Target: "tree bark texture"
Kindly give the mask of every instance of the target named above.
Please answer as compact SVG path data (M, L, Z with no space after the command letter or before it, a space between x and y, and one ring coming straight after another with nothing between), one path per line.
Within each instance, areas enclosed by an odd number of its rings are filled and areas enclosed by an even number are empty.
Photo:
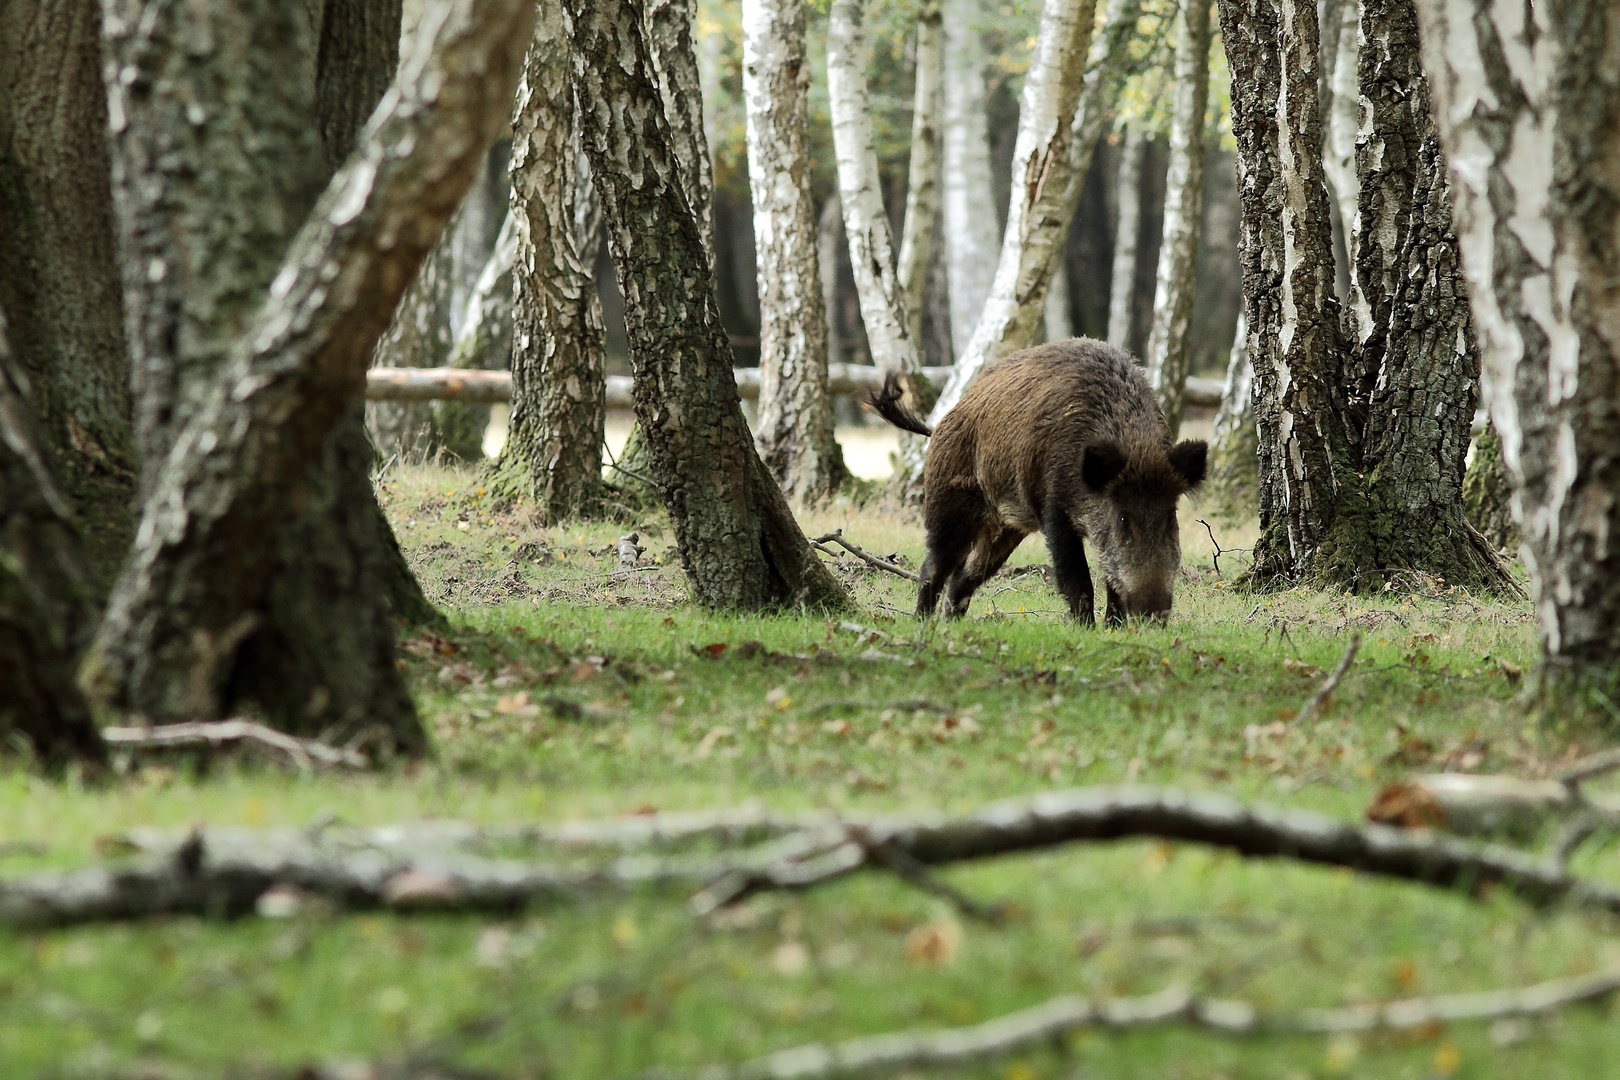
M817 260L817 220L812 190L808 127L809 68L805 44L806 15L803 0L744 0L742 10L743 84L760 313L760 396L754 431L758 452L789 498L808 505L833 495L849 479L835 435L832 404L827 388L827 340Z
M1116 181L1117 208L1109 300L1107 340L1110 345L1123 350L1129 349L1136 276L1138 244L1141 227L1141 188L1142 168L1148 142L1139 130L1127 129L1123 135Z
M412 276L437 241L505 117L533 10L519 0L474 0L468 4L436 5L424 13L424 28L358 146L304 221L255 311L248 310L219 370L174 444L146 502L136 546L116 587L86 667L85 682L101 700L156 721L216 719L229 703L236 647L263 621L262 610L277 567L277 527L311 494L303 480L344 416L361 398L370 354ZM305 704L305 722L360 730L376 719L403 749L419 747L423 736L401 682L383 680L383 665L372 664L379 715L330 715L332 687ZM114 81L114 130L138 129L142 110L162 109L171 99L140 79ZM165 16L126 23L115 9L105 24L109 40L132 48L173 24ZM204 65L215 57L212 49L185 62ZM246 47L248 35L226 47Z
M1620 66L1614 63L1615 42L1620 41L1620 10L1600 0L1530 5L1481 0L1443 4L1422 0L1422 41L1437 123L1447 151L1461 257L1492 396L1490 412L1515 489L1514 507L1541 635L1547 688L1590 677L1610 687L1620 664L1620 382L1620 243L1614 228L1620 211Z
M675 152L637 0L567 0L572 19L574 79L580 107L582 138L603 203L610 247L625 300L637 417L648 447L653 477L667 508L694 599L717 608L755 608L794 603L843 607L848 597L811 550L773 479L758 457L737 396L729 344L719 320L711 263L681 177L684 165Z
M702 77L697 59L695 40L696 0L646 0L644 22L653 69L656 75L670 134L671 145L680 164L680 185L702 233L705 251L712 268L715 258L714 244L713 171L703 107Z
M580 144L578 111L571 85L571 30L567 15L555 5L545 5L537 19L513 116L512 211L517 246L514 276L513 403L502 463L525 494L535 500L547 521L556 522L592 512L600 502L605 409L605 355L603 319L594 274L600 216L589 165Z
M1501 440L1493 425L1489 423L1477 439L1463 482L1463 501L1468 521L1498 551L1512 553L1519 548L1519 533L1512 515L1512 482L1503 460Z
M1043 7L1034 52L1023 86L1012 168L1013 181L1001 251L992 288L972 334L934 408L932 418L936 424L957 402L983 369L1009 353L1034 344L1042 331L1044 302L1053 267L1066 241L1075 203L1068 199L1073 127L1084 83L1095 14L1094 0L1047 0Z
M928 278L937 253L936 232L940 207L942 91L944 42L941 14L937 3L928 3L919 14L916 41L914 101L907 192L897 268L908 316L908 334L920 349Z
M1043 308L1044 335L1046 341L1059 341L1075 336L1071 312L1071 291L1069 281L1068 262L1061 252L1054 260L1052 274Z
M1261 535L1256 544L1253 579L1261 583L1310 575L1316 561L1332 564L1350 554L1327 548L1344 486L1357 482L1349 419L1341 406L1346 364L1334 278L1329 205L1321 167L1315 6L1279 0L1220 0L1221 29L1233 77L1233 125L1241 156L1242 257L1249 357L1254 371L1254 410L1259 448Z
M133 535L136 470L115 225L110 200L106 97L101 78L98 7L94 0L39 0L0 5L0 255L0 301L19 384L37 424L39 442L59 489L79 522L98 597L109 587Z
M0 340L0 740L17 733L27 739L37 759L50 769L78 761L95 767L106 763L105 749L87 703L75 682L76 665L97 618L99 588L85 559L75 512L50 475L48 459L4 342Z
M1336 246L1336 293L1343 304L1350 304L1353 269L1348 254L1355 228L1357 199L1360 188L1357 171L1356 142L1361 119L1358 33L1360 28L1359 0L1326 0L1321 6L1323 21L1321 33L1323 100L1323 161L1335 212L1333 220L1334 234L1342 250Z
M453 347L451 316L454 289L453 220L402 298L391 323L375 351L373 366L435 368L447 366ZM432 403L374 402L366 406L368 428L373 442L383 458L418 463L433 457L441 445L434 427Z
M865 0L834 0L828 15L828 88L840 195L849 250L860 301L861 313L875 365L888 372L915 373L921 363L909 333L909 319L901 286L896 275L892 235L882 195L867 86L868 51L864 27Z
M1253 368L1248 359L1246 317L1240 310L1210 447L1210 464L1206 486L1207 495L1222 515L1235 519L1254 514L1258 487L1257 459L1258 451L1252 404Z
M995 206L1002 198L992 186L988 124L987 57L981 30L985 15L983 0L941 0L943 51L943 165L942 188L953 344L959 356L970 340L993 282L1000 231Z
M1191 324L1196 288L1197 256L1202 227L1206 116L1211 35L1210 9L1212 0L1182 0L1177 18L1178 37L1174 67L1174 82L1163 233L1159 254L1153 319L1144 360L1173 439L1179 434L1184 405L1184 389L1191 362Z
M1352 322L1357 339L1349 381L1351 413L1361 424L1359 455L1367 517L1356 523L1351 507L1340 508L1354 529L1365 532L1371 552L1353 567L1359 572L1408 566L1468 587L1503 587L1509 581L1493 550L1465 520L1461 491L1478 390L1479 360L1447 191L1445 165L1431 116L1413 0L1361 0L1360 127L1357 138L1357 170L1360 180L1353 244Z

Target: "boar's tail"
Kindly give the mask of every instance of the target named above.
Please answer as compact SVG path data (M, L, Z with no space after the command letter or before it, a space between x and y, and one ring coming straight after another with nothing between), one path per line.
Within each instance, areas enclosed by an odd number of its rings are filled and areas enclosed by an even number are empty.
M889 372L882 387L867 399L867 405L887 422L903 430L927 437L932 435L932 429L903 403L904 391L899 372Z

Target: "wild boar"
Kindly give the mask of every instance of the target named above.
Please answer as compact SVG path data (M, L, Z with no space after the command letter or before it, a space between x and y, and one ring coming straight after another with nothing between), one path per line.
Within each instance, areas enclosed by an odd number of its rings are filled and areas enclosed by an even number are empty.
M1198 487L1206 471L1207 443L1188 440L1175 444L1143 370L1125 353L1102 342L1081 338L1043 345L1011 355L987 371L933 430L903 405L895 376L868 403L894 426L931 438L924 470L924 514L927 548L916 609L919 617L931 617L943 588L946 617L963 616L976 589L996 573L1027 534L1044 533L1057 587L1074 617L1089 625L1094 622L1094 591L1084 543L1091 541L1106 589L1106 619L1114 625L1133 615L1166 617L1181 559L1176 505L1180 496Z

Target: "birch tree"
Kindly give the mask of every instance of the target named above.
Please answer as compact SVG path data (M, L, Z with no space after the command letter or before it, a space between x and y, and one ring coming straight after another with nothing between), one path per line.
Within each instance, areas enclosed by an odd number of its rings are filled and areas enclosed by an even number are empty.
M1147 143L1139 129L1127 129L1123 136L1116 178L1117 206L1111 275L1107 340L1110 345L1123 350L1129 350L1135 289L1138 244L1141 227L1141 178Z
M1211 0L1182 0L1176 20L1177 38L1163 233L1159 256L1153 319L1144 360L1173 439L1179 433L1191 353L1190 332L1196 286L1197 251L1202 230L1205 116L1208 100Z
M926 300L926 284L937 250L935 233L940 206L942 80L944 72L944 36L938 3L927 3L919 14L915 46L916 54L914 100L906 200L897 269L908 316L908 335L916 344L922 342L922 315Z
M296 206L288 191L307 182L307 134L307 100L293 73L307 32L269 0L264 5L167 11L136 20L133 7L110 7L103 27L115 73L108 104L122 169L192 170L235 196L283 167L289 171L262 204L240 204L248 219L236 235L185 205L145 204L121 194L120 216L144 255L174 259L154 284L193 277L204 251L166 247L168 234L215 241L238 261L225 281L197 285L229 297L242 328L232 336L213 324L193 355L216 359L205 390L196 394L144 506L137 542L117 584L85 667L85 683L102 702L158 721L216 719L244 689L232 681L246 641L261 623L309 633L307 624L273 620L280 565L278 526L291 517L335 431L360 402L369 356L412 274L435 244L501 124L517 75L533 9L517 0L483 0L429 8L423 31L349 161L318 194L297 232L267 259L264 244ZM407 750L420 747L423 735L393 662L391 624L388 637L353 636L341 644L377 643L371 653L342 648L326 667L364 684L369 712L350 713L344 684L325 684L303 701L270 700L286 726L387 727L392 743ZM246 663L261 701L275 679L302 684L294 649L271 645ZM146 304L139 327L153 343L162 308ZM244 144L255 147L250 167L232 173ZM350 608L329 605L313 615L346 618ZM238 80L252 80L255 93L237 92Z
M137 461L133 437L116 236L111 201L106 96L102 83L98 6L85 0L38 0L0 5L0 203L0 300L13 360L48 468L63 499L80 521L97 523L82 536L97 596L105 595L133 535Z
M1460 490L1476 369L1445 190L1431 128L1409 1L1362 4L1358 215L1352 254L1365 311L1341 322L1335 287L1330 204L1322 163L1315 7L1263 0L1220 0L1222 31L1234 77L1233 117L1241 155L1242 251L1249 356L1254 368L1254 410L1258 437L1261 529L1251 578L1258 583L1304 580L1366 590L1411 570L1474 587L1510 587L1504 567L1463 517Z
M1321 38L1323 101L1323 161L1334 209L1333 225L1335 238L1342 249L1336 251L1336 291L1343 303L1350 304L1354 269L1348 255L1355 228L1356 205L1359 189L1356 160L1357 131L1360 125L1359 54L1360 0L1323 0Z
M987 56L982 38L983 0L941 0L943 143L942 193L953 346L958 357L969 341L993 282L999 230L995 206L1001 199L992 187L987 115Z
M603 494L601 476L605 415L605 352L603 319L593 271L601 217L591 172L579 138L580 122L572 88L571 29L567 14L557 5L544 5L538 12L512 119L511 206L515 244L512 371L513 391L507 439L497 471L499 489L534 499L546 522L556 522L592 512Z
M603 204L608 237L626 307L636 410L652 474L670 516L677 547L695 600L714 607L755 608L795 603L842 608L848 597L810 548L773 479L756 454L737 394L729 343L719 322L712 267L699 222L681 179L687 165L675 149L638 4L633 0L566 0L572 20L574 82L580 105L582 138Z
M1620 39L1620 10L1600 0L1533 6L1488 0L1443 4L1422 0L1422 56L1432 86L1434 113L1449 156L1460 253L1491 392L1490 411L1515 490L1513 505L1540 629L1544 690L1591 682L1610 687L1620 664L1620 423L1620 351L1613 328L1620 315L1620 244L1614 230L1620 207L1613 181L1620 158L1620 72L1613 62L1613 43Z
M803 0L744 0L742 8L744 95L760 314L760 393L754 433L758 452L789 498L810 504L835 493L849 479L834 432L832 404L827 388L827 337L817 258L817 217L811 186L808 123L809 66L805 46L806 17Z
M1245 312L1240 309L1234 340L1230 351L1220 404L1213 425L1206 490L1219 512L1235 519L1254 513L1258 485L1257 464L1257 442L1252 403L1253 368L1248 356Z
M1050 0L1044 5L1034 52L1021 95L1019 126L1013 161L1013 188L996 276L980 317L933 411L935 424L954 405L983 368L1011 351L1033 344L1042 328L1045 296L1057 253L1066 241L1073 205L1066 202L1074 124L1084 82L1095 13L1093 0Z

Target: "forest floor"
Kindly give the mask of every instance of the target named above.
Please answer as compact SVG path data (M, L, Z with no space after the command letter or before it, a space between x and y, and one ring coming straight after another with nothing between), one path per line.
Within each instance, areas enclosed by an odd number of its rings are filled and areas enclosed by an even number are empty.
M1196 504L1182 510L1186 568L1168 625L1086 630L1069 622L1039 571L994 578L959 624L917 623L911 583L839 560L861 612L728 617L690 607L662 518L544 529L483 493L477 472L423 466L385 476L383 497L410 558L453 629L407 639L402 656L436 747L435 759L363 775L301 775L251 763L144 763L100 791L0 772L0 866L7 874L110 857L126 828L387 823L444 817L491 823L553 821L756 804L776 809L967 810L996 799L1063 787L1131 781L1219 791L1357 820L1382 784L1414 772L1450 770L1545 775L1609 739L1598 725L1531 718L1513 700L1536 649L1530 605L1475 597L1431 581L1371 598L1297 591L1258 597L1231 587L1244 553L1215 553ZM1127 996L1179 984L1275 1010L1520 985L1620 963L1620 923L1588 912L1536 912L1496 889L1480 897L1165 842L1120 842L958 865L940 877L980 900L1013 904L1007 921L989 926L891 874L862 874L800 894L766 894L703 920L667 890L536 909L517 917L303 914L223 922L190 917L39 932L0 931L0 1072L9 1077L285 1075L311 1061L438 1058L497 1077L624 1080L654 1071L675 1077L815 1040L975 1023L1067 993ZM1179 1027L1081 1035L962 1074L1008 1080L1376 1077L1583 1078L1615 1075L1620 1003L1573 1008L1541 1020L1428 1027L1412 1035L1222 1037ZM910 512L837 507L805 516L808 533L840 529L870 551L919 563L921 530ZM1291 722L1356 632L1363 642L1352 669L1317 720ZM635 527L655 568L615 575L614 539ZM1578 871L1620 881L1616 845L1603 840L1580 850ZM1211 521L1223 547L1245 545L1254 528ZM1014 568L1046 561L1034 539L1014 555Z

